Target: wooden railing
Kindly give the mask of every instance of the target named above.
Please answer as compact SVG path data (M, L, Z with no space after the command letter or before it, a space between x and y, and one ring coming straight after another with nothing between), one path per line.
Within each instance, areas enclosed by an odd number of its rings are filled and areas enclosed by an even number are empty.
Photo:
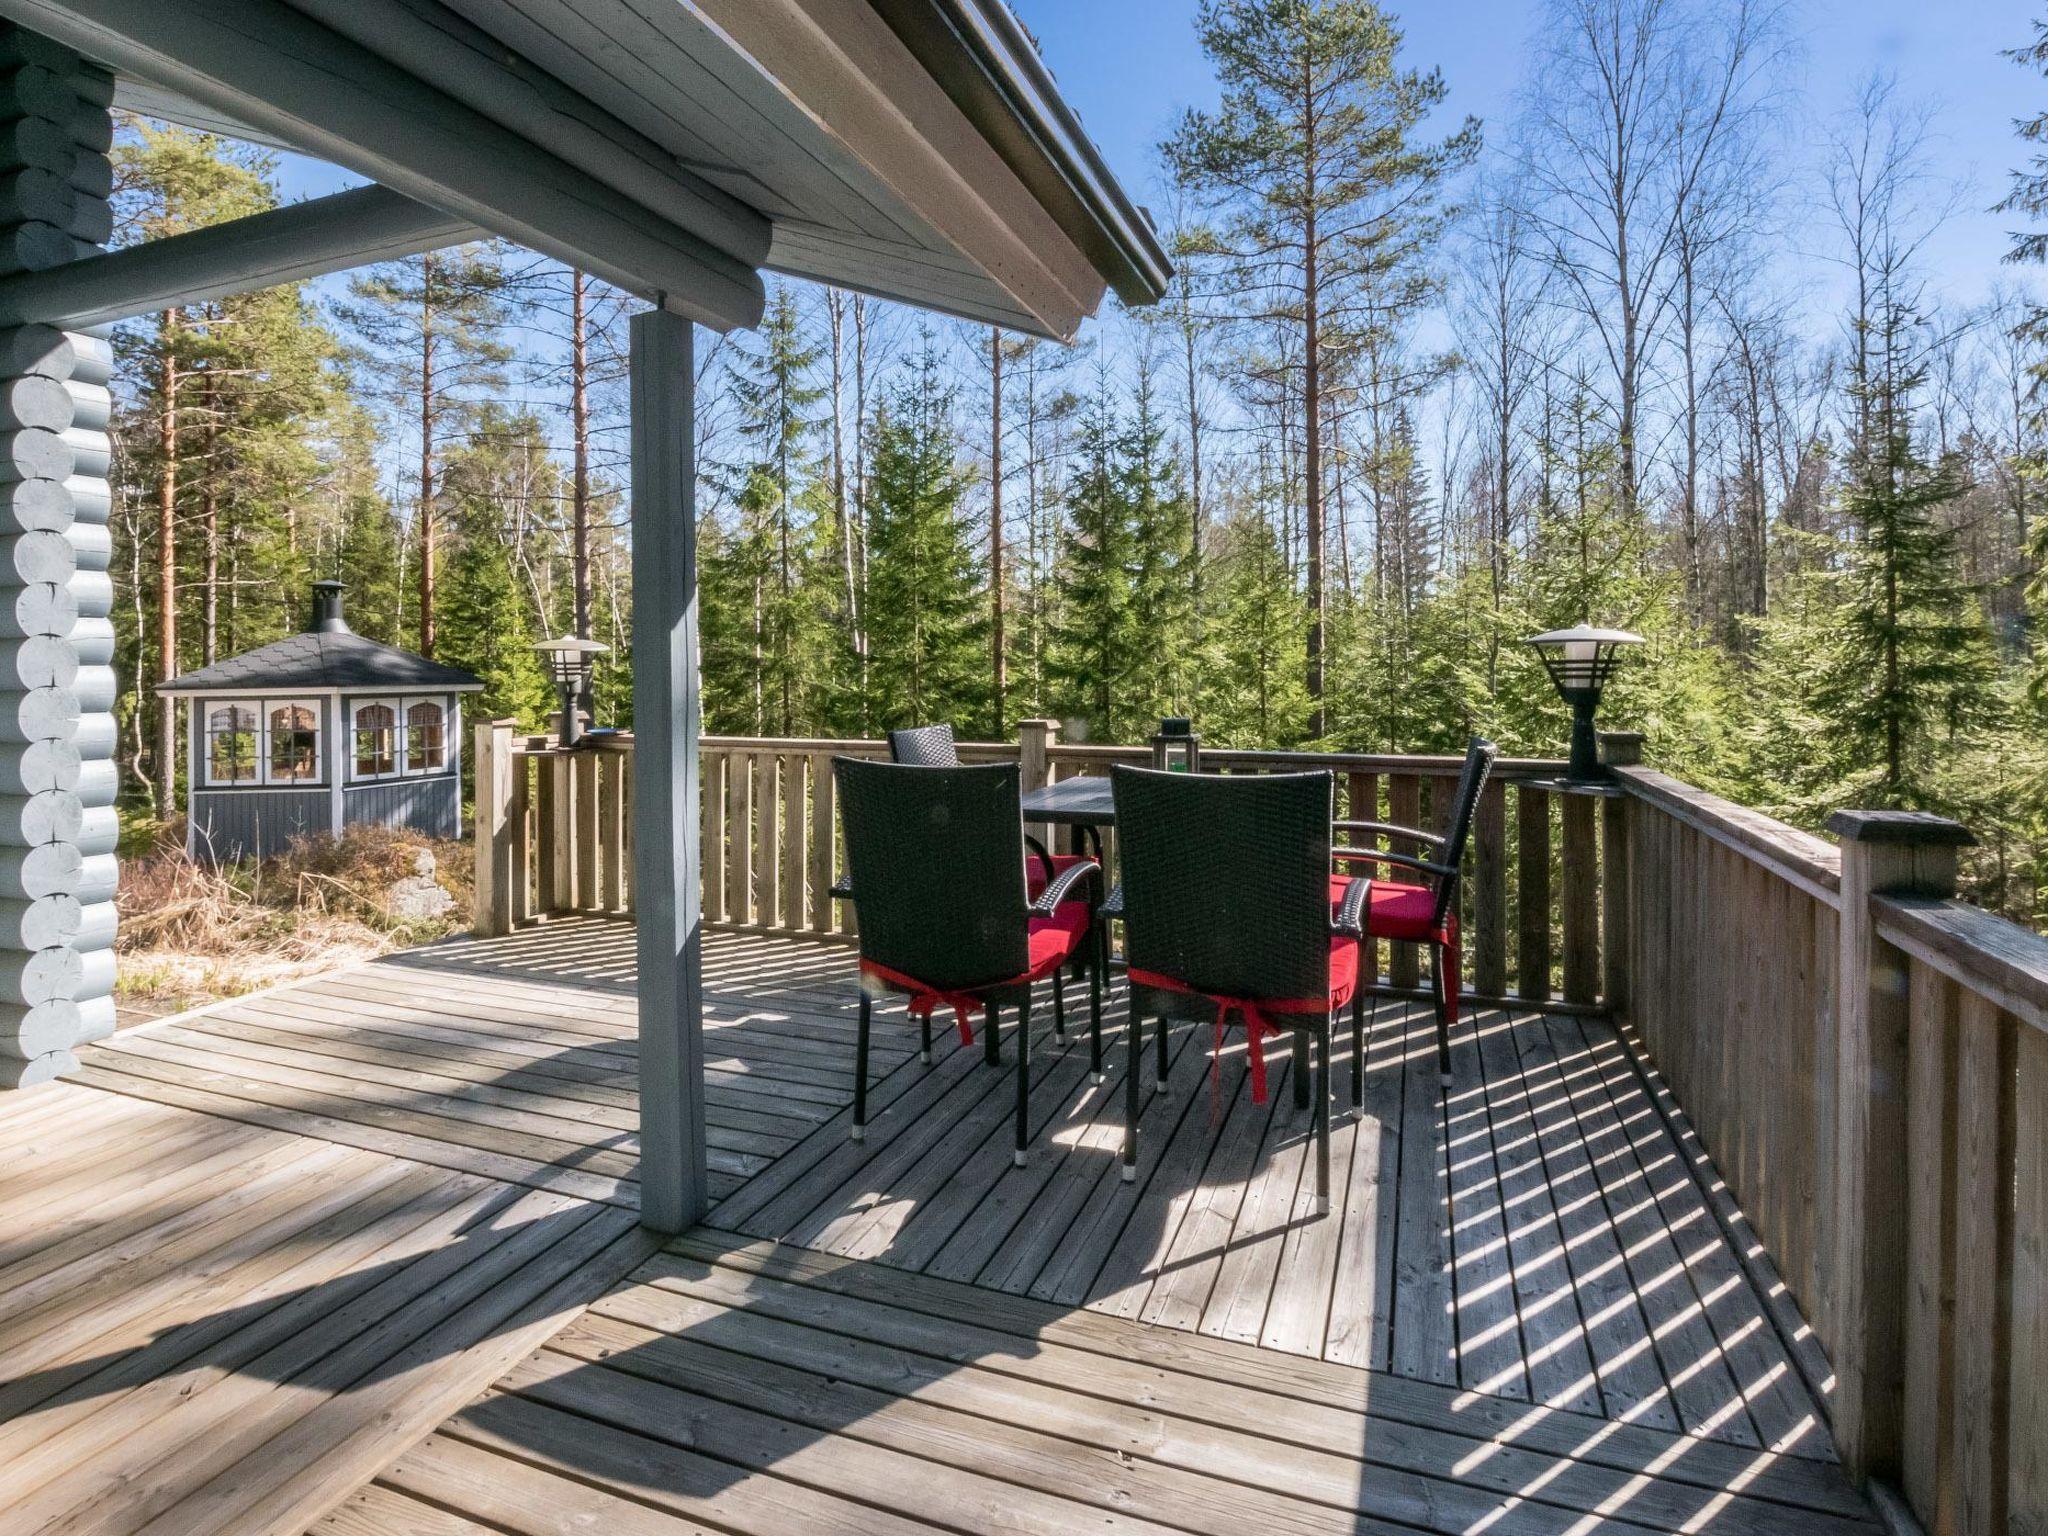
M1841 815L1839 847L1644 768L1623 768L1622 832L1611 867L1629 913L1617 1010L1725 1182L1723 1214L1788 1288L1816 1337L1787 1339L1829 1407L1838 1444L1851 1471L1898 1492L1926 1532L2048 1533L2048 939L1954 899L1956 826L1926 818Z
M1611 978L1613 943L1603 960L1603 923L1612 933L1615 914L1602 912L1601 801L1553 788L1562 764L1549 759L1503 760L1479 807L1461 913L1466 937L1464 987L1475 999L1601 1007ZM630 899L630 734L606 736L596 748L562 754L545 738L517 735L505 721L477 726L478 933L500 933L551 913L624 911ZM830 763L835 755L886 757L886 742L705 736L700 743L704 922L719 929L838 941L852 938L853 911L827 894L841 864ZM1340 815L1441 828L1461 764L1456 757L1204 751L1203 768L1231 774L1326 768L1336 773ZM1060 778L1107 774L1112 763L1149 763L1149 748L1062 743L1050 722L1030 721L1015 742L960 744L964 761L1020 761L1027 790ZM1380 945L1377 968L1388 990L1413 990L1424 981L1417 951L1406 945Z

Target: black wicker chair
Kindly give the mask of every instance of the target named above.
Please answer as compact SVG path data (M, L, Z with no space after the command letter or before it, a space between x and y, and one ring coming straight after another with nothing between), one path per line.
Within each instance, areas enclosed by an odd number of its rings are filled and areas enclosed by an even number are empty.
M1344 845L1334 852L1338 863L1373 864L1411 870L1424 877L1418 883L1372 880L1364 915L1366 937L1421 944L1431 950L1439 1073L1444 1084L1451 1080L1449 1032L1458 1019L1461 959L1457 902L1462 861L1480 796L1499 751L1493 742L1476 737L1470 739L1446 835L1441 836L1417 829L1369 821L1340 821L1335 826L1349 839L1359 834L1406 839L1435 854L1435 858ZM1359 1093L1359 1061L1354 1055L1354 1103Z
M893 763L929 767L952 767L961 765L952 725L941 723L888 731L887 735ZM1051 852L1037 837L1025 834L1027 853L1027 894L1034 900L1044 888L1071 866L1088 861L1079 853L1063 855ZM1064 1044L1066 1024L1063 988L1054 980L1055 1038ZM1082 894L1093 910L1103 893L1091 882ZM1084 967L1079 960L1069 970L1078 978ZM1102 1072L1099 1056L1095 1064L1095 1080L1100 1083Z
M1029 1009L1032 982L1057 975L1062 964L1100 941L1090 906L1070 897L1101 874L1093 860L1073 864L1031 899L1024 889L1018 765L1014 763L926 769L843 757L833 762L845 840L847 873L834 892L853 901L858 916L861 983L852 1139L862 1140L866 1119L866 1085L873 993L878 987L905 993L922 1025L923 1060L930 1061L932 1011L942 1003L953 1008L964 1043L972 1044L971 1013L985 1009L984 1053L989 1065L1000 1065L998 1008L1015 1007L1017 1052L1015 1158L1022 1165L1028 1141ZM1095 1065L1100 1071L1101 963L1091 967L1091 1039Z
M1325 772L1228 778L1116 766L1113 777L1122 877L1104 912L1123 919L1131 999L1123 1177L1135 1178L1143 1018L1156 1018L1157 1091L1167 1091L1169 1018L1214 1021L1219 1040L1233 1016L1245 1026L1254 1099L1264 1100L1263 1035L1286 1027L1294 1033L1294 1102L1307 1106L1313 1069L1318 1213L1328 1211L1330 1018L1350 1003L1355 1050L1363 1033L1358 968L1361 932L1357 916L1368 882L1345 882L1345 897L1333 907L1331 865L1332 774Z

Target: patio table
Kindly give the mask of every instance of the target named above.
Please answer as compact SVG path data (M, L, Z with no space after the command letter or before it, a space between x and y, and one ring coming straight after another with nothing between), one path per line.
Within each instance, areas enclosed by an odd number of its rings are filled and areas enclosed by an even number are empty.
M1028 824L1050 824L1070 827L1074 852L1081 852L1083 837L1093 844L1094 855L1099 861L1104 853L1099 829L1116 823L1111 780L1105 777L1075 777L1050 783L1024 794L1021 799L1022 820Z

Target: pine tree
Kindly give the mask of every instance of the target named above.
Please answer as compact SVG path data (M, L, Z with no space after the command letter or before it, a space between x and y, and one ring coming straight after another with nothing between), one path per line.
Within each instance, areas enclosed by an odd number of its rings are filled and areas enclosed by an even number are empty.
M1143 733L1148 722L1160 716L1184 714L1192 707L1190 653L1193 642L1193 568L1189 518L1180 468L1166 449L1166 429L1157 412L1152 368L1141 359L1131 419L1118 444L1124 504L1128 510L1131 559L1130 605L1135 650L1128 698L1135 714L1123 724Z
M1304 739L1310 705L1298 662L1307 613L1273 522L1253 510L1233 513L1219 528L1218 554L1205 573L1205 580L1216 601L1218 621L1208 627L1215 658L1205 669L1206 685L1199 694L1203 731L1219 744L1263 748L1294 747Z
M1214 202L1220 223L1186 238L1187 250L1217 259L1230 270L1244 318L1288 333L1290 391L1300 405L1306 587L1305 683L1312 703L1311 736L1323 734L1326 391L1351 353L1404 324L1436 288L1428 264L1442 228L1440 185L1478 153L1476 121L1438 143L1423 142L1418 131L1447 95L1440 73L1399 70L1400 29L1372 0L1203 0L1196 27L1223 89L1220 111L1187 113L1163 153L1184 186Z
M350 302L339 307L341 318L361 339L359 359L363 372L383 386L387 411L393 423L408 422L417 435L415 520L416 640L422 654L434 655L438 631L439 475L451 439L461 439L474 414L478 393L502 389L504 365L511 355L503 334L509 320L506 275L497 246L487 244L432 251L380 266L350 283Z
M866 626L870 641L868 669L869 717L883 727L948 720L964 733L984 727L989 701L986 646L987 609L982 590L984 574L960 517L965 484L951 417L953 394L942 385L935 336L927 329L908 378L891 391L875 428L868 506L868 572Z

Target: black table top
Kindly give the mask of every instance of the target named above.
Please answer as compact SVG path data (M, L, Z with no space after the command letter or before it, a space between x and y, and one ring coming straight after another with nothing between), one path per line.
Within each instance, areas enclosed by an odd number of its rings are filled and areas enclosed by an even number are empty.
M1074 777L1046 785L1023 795L1021 801L1023 819L1028 822L1068 825L1108 826L1114 824L1115 816L1111 780L1098 777Z

